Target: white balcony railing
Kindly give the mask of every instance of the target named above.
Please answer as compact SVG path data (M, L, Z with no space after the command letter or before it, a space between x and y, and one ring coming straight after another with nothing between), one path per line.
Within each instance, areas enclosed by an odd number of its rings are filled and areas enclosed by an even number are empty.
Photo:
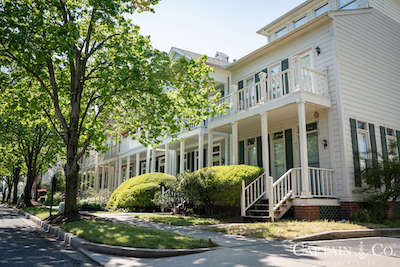
M226 114L220 114L212 119L215 120L224 116L244 111L258 105L270 102L283 97L294 92L299 91L307 92L317 95L328 96L328 80L327 71L320 72L310 68L298 66L297 67L287 69L269 77L264 73L259 73L259 81L240 89L233 90L233 93L221 98L217 104L227 104L231 107L226 110ZM232 86L233 88L238 87Z

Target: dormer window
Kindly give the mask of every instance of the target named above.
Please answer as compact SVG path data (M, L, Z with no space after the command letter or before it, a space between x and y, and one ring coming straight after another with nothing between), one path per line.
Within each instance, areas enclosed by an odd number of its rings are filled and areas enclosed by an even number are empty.
M358 5L357 0L339 0L339 9L345 10L350 9L354 9L358 8Z
M288 31L287 27L285 27L281 29L276 32L275 33L275 39L277 39L286 34Z
M326 4L322 6L314 11L315 17L316 17L328 11L329 11L330 7L329 9L329 5L327 2Z
M307 17L305 16L293 22L294 24L294 28L297 28L301 26L306 23L307 19Z

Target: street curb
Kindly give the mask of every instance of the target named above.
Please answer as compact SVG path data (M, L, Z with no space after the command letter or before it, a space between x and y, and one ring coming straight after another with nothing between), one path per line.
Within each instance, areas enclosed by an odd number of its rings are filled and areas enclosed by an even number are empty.
M63 241L69 245L73 248L80 251L83 249L98 253L120 256L143 258L157 258L177 256L199 253L213 250L214 248L183 249L156 249L136 248L116 246L107 245L90 242L76 236L59 228L60 227L53 226L43 221L37 217L21 210L17 209L17 212L22 215L26 218L31 220L38 225L45 231L58 237L56 239ZM88 255L85 253L86 257Z
M304 236L288 240L293 242L310 241L328 240L343 239L353 238L370 237L380 237L385 236L400 235L400 228L380 228L376 229L370 229L348 230L344 230L330 231L309 235Z

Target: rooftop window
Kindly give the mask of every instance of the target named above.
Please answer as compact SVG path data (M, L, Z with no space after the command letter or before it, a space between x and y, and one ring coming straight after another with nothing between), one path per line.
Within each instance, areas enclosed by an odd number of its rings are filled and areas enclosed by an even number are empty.
M282 36L286 34L288 31L287 27L285 27L281 29L276 32L275 33L275 38L277 39Z
M307 19L307 17L305 16L295 21L294 22L294 28L295 28L299 27L306 23Z
M329 9L329 5L327 2L326 4L320 7L314 11L315 17L316 17L326 12L327 11L329 11L330 7Z
M339 9L345 10L350 9L354 9L358 8L358 5L357 0L339 0Z

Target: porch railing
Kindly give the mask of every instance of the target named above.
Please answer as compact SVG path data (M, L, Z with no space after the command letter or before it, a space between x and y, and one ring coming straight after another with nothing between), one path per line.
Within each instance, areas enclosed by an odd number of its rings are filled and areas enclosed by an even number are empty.
M333 178L334 170L330 169L318 168L309 167L308 170L309 170L309 174L310 186L311 195L317 197L333 197L334 195L334 182Z
M264 196L269 200L269 213L272 220L274 219L274 215L287 200L298 197L301 195L303 187L302 182L302 167L297 167L289 170L273 183L273 177L269 177L264 173L246 186L244 180L242 180L241 211L242 216L246 216L246 211ZM334 197L334 182L333 178L334 170L331 169L308 167L308 177L310 186L309 191L311 193L311 197Z
M327 70L321 71L313 70L315 69L299 66L295 66L295 67L287 69L269 77L263 73L260 77L259 81L240 89L233 90L233 93L221 98L217 104L231 104L231 107L227 110L226 115L227 115L247 110L255 106L275 100L285 96L296 91L302 91L314 94L328 96L328 79ZM216 116L213 120L226 116L222 114ZM232 86L234 89L236 86Z

